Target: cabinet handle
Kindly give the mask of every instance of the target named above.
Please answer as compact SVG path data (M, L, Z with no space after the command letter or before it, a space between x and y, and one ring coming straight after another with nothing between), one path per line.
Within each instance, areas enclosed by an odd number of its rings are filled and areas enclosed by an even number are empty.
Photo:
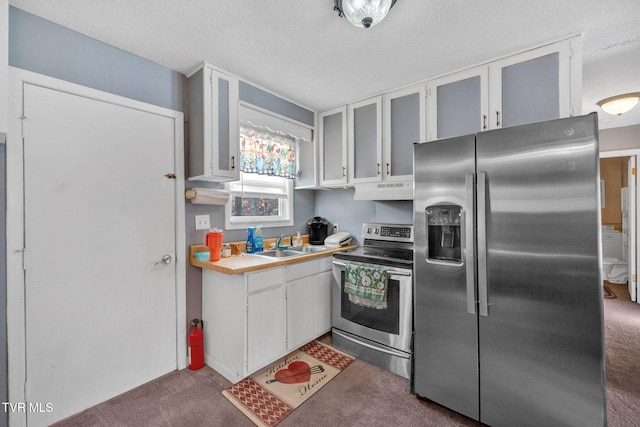
M377 175L380 175L381 174L381 170L380 168L381 164L379 163L377 163Z
M346 167L343 166L342 168L343 170L343 177L346 177Z
M487 128L487 115L485 115L487 114L483 115L483 130L486 130Z
M496 111L496 126L500 126L500 112L498 111Z
M386 170L387 176L390 176L391 175L390 168L390 163L386 163Z
M232 163L231 168L233 171L235 168L235 156L232 156L231 159Z

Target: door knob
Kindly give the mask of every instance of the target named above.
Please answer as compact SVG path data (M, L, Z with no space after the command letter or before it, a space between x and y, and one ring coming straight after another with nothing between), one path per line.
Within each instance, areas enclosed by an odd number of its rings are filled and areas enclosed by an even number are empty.
M154 265L163 264L170 264L172 261L172 256L168 254L167 254L162 257L161 261L155 263Z

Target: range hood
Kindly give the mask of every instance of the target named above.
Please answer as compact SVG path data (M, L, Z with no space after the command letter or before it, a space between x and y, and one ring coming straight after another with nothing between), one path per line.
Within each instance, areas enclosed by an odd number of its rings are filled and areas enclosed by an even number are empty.
M355 189L354 200L413 200L413 182L403 182L386 182L374 183L356 184Z

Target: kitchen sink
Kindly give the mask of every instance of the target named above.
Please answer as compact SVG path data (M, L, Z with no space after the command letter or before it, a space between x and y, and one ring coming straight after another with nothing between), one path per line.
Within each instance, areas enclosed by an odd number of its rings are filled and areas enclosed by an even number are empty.
M282 258L298 256L325 251L328 249L324 247L310 246L292 246L287 249L272 249L258 253L254 253L254 255L264 256L272 258Z
M291 250L297 251L305 253L315 253L325 251L328 249L324 247L314 246L294 246L289 248Z
M257 253L254 253L254 255L264 256L274 258L282 258L295 256L299 256L304 254L304 252L300 251L289 250L273 249L274 250L269 250Z

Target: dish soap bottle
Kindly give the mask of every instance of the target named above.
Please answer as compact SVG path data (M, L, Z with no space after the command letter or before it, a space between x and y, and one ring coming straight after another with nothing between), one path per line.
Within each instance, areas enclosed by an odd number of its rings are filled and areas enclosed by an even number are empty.
M254 251L257 252L262 252L263 250L263 239L262 234L261 225L260 225L255 228L254 244Z
M255 251L254 229L254 227L248 227L248 235L246 243L246 253L254 253Z

